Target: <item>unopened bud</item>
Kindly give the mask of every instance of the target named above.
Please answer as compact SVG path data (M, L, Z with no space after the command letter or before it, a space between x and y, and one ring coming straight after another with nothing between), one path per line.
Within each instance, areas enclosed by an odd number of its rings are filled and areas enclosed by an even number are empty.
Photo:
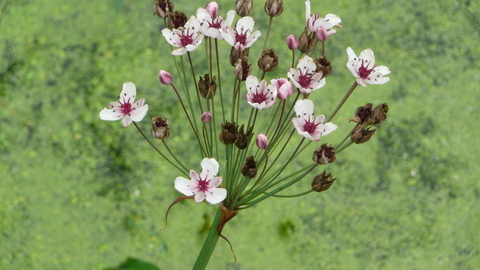
M352 141L357 144L361 144L367 142L374 134L376 130L371 130L363 125L358 125L354 130L352 133L351 138Z
M211 3L207 4L205 9L207 10L207 11L211 16L214 20L218 15L218 3L214 2L209 2Z
M273 79L270 81L272 85L276 87L277 89L277 98L283 100L289 97L293 94L294 90L293 86L291 82L284 78L280 78L276 79Z
M173 79L171 74L168 72L164 70L160 70L158 76L161 83L167 85L171 84Z
M326 78L328 76L332 73L332 70L331 61L326 58L325 56L321 56L321 57L316 58L314 62L315 62L316 66L316 71L314 71L318 73L322 72L322 78Z
M326 41L328 36L327 33L326 29L322 27L320 27L316 30L315 34L317 39L322 42Z
M275 53L274 49L267 49L262 52L262 56L260 57L258 61L258 65L261 70L265 72L269 72L274 70L278 65L278 57Z
M298 48L299 44L299 40L293 35L289 35L286 40L287 47L291 50L294 50Z
M174 5L168 0L156 0L154 6L155 4L155 14L162 18L167 18L172 12L174 8Z
M206 99L210 99L214 97L216 92L216 77L213 77L211 80L209 74L204 74L206 75L202 78L201 76L198 85L201 96Z
M219 136L220 137L220 141L224 144L232 144L236 141L237 137L237 132L238 126L234 123L236 122L230 123L228 121L224 124L222 124L222 129Z
M331 146L329 146L326 144L322 144L318 149L314 151L313 158L314 162L321 165L325 165L334 162L336 159L335 153L335 149Z
M201 120L203 123L207 123L211 122L212 118L213 118L211 113L210 111L206 111L202 114L201 119Z
M317 192L321 192L326 190L329 189L336 179L335 177L334 179L331 173L327 173L325 169L322 174L315 176L315 178L313 180L311 185L313 190Z
M240 59L242 59L246 56L248 60L249 50L249 48L246 48L242 51L236 50L232 45L231 52L229 58L231 65L235 67L236 62Z
M240 171L242 175L243 175L247 178L252 179L256 177L257 172L258 168L257 170L258 163L254 160L254 156L250 156L248 157L247 157L244 165L242 166Z
M265 134L258 134L256 141L256 143L257 147L263 150L266 150L268 147L268 140Z
M235 9L238 15L242 17L247 16L248 16L253 7L253 0L236 0L235 5Z
M171 29L177 29L181 27L183 28L186 23L188 20L187 16L182 12L178 11L174 11L168 18L168 28Z
M276 17L280 15L283 11L284 7L283 2L283 0L267 0L264 7L266 13L271 17Z
M152 118L152 125L150 130L152 135L158 139L166 139L169 137L170 133L168 125L168 120L166 119L168 118L156 116Z

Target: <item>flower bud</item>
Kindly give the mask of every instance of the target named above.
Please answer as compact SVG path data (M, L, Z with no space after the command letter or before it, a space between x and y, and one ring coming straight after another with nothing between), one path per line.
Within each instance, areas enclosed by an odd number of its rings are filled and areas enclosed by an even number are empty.
M299 44L299 40L293 35L289 35L286 40L287 47L291 50L294 50L298 48Z
M321 57L316 58L314 62L315 62L316 66L316 71L314 71L318 73L322 72L322 78L326 78L328 76L332 73L332 70L331 61L326 58L325 56L321 56Z
M201 119L201 120L203 123L207 123L211 122L212 118L213 118L211 113L210 111L206 111L202 114Z
M237 132L238 126L234 123L236 122L230 123L228 121L224 124L222 124L222 129L219 136L220 137L220 141L224 144L232 144L236 141L237 137Z
M173 79L171 74L168 72L164 70L160 70L158 76L161 83L167 85L171 84Z
M313 190L317 192L321 192L326 190L330 188L333 183L336 179L335 177L334 179L331 173L327 173L325 169L322 174L315 176L315 178L313 180L311 185Z
M370 119L372 114L372 103L368 103L365 105L357 108L355 112L355 117L349 119L349 122L354 122L358 124L369 124Z
M370 130L369 128L365 128L364 124L362 125L358 125L354 130L351 135L351 139L354 143L359 144L365 143L366 142L373 136L376 130Z
M251 127L246 131L248 132L244 132L244 125L242 125L238 130L236 135L237 137L235 143L235 144L239 149L243 149L247 148L248 145L252 136L253 127Z
M283 11L284 7L283 2L283 0L267 0L264 7L266 13L271 17L276 17L280 15Z
M205 9L207 10L207 11L211 16L214 20L218 15L218 3L214 2L209 2L211 3L207 4Z
M377 126L383 123L386 119L387 115L386 115L389 109L386 103L383 103L379 105L374 109L373 110L370 118L373 123L372 124L372 125Z
M244 165L242 166L240 171L242 175L243 175L247 178L252 179L256 177L257 172L258 168L257 170L258 163L254 160L254 156L250 156L248 157L247 157Z
M289 97L293 94L294 90L293 86L291 82L284 78L279 78L277 79L273 79L270 81L272 85L276 87L277 89L277 98L284 100L285 99Z
M317 39L322 42L326 41L328 36L327 33L326 29L322 27L320 27L316 30L315 34Z
M168 18L168 28L171 29L177 29L181 27L183 28L184 26L188 20L187 16L182 12L176 11L174 11Z
M170 133L168 125L168 120L164 117L160 117L156 116L152 118L152 125L150 130L152 135L158 139L166 139L169 137Z
M253 0L236 0L235 7L235 9L238 15L242 17L247 16L248 16L250 12L253 7Z
M266 150L268 147L268 140L265 134L260 134L257 136L256 143L257 147L263 150Z
M169 16L172 12L174 8L174 5L168 0L156 0L154 6L155 4L155 14L162 18L165 18Z
M327 144L326 143L321 145L318 149L314 151L313 158L314 162L321 165L325 165L334 162L336 159L335 153L335 149L331 146L327 146Z
M265 72L269 72L274 70L278 65L278 56L275 54L274 49L267 49L262 52L262 56L260 57L258 61L258 65L261 70Z
M206 99L210 99L214 97L216 92L216 77L213 77L211 80L209 74L204 74L206 75L202 78L201 76L198 85L201 96Z

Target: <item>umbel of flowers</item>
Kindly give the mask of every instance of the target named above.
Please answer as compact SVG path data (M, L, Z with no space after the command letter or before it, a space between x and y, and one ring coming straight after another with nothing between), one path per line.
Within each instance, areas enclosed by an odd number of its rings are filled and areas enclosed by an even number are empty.
M172 120L187 123L197 148L199 167L189 168L174 150L168 147L167 139L176 133L171 133L168 120L159 101L154 101L154 113L150 128L151 137L147 136L137 123L143 120L149 108L145 103L145 97L137 100L135 84L129 82L124 84L117 101L112 102L99 115L102 120L122 120L124 128L133 123L143 137L165 161L169 162L179 175L172 183L177 191L182 194L169 208L181 200L190 199L197 203L205 202L219 208L193 269L205 269L220 236L231 244L222 233L223 226L240 212L268 198L275 197L288 198L302 196L314 192L322 192L330 188L336 179L327 171L328 167L347 146L368 142L375 132L373 128L385 122L388 107L385 103L374 107L372 103L358 107L351 119L338 119L334 125L333 118L358 85L365 87L369 84L383 84L389 81L389 68L377 65L371 48L364 50L357 56L351 47L346 48L346 66L353 76L353 83L333 111L325 115L325 108L316 108L309 96L318 94L327 95L332 88L337 91L338 87L329 88L333 65L327 57L327 47L340 27L341 19L335 14L311 14L309 1L305 2L306 10L305 25L290 34L284 29L286 43L276 48L267 48L273 19L283 14L284 6L282 0L267 0L263 8L269 19L268 29L256 30L255 21L249 14L253 7L253 0L236 0L234 9L221 16L217 2L212 2L197 9L197 14L188 16L174 9L174 4L167 0L155 0L155 13L162 18L165 27L161 32L166 41L161 45L164 50L170 45L172 57L179 75L171 75L172 71L160 70L158 77L164 92L169 88L178 101L185 118ZM349 125L348 121L356 124L339 143L322 143L323 137L337 130L337 125ZM300 169L289 169L291 165L299 159L303 151L312 151L312 160ZM292 56L291 60L280 60L274 50L289 49ZM261 55L250 55L250 48L256 45L263 40L263 51ZM289 195L288 190L294 184L304 186L304 192ZM229 60L218 57L221 50L230 50ZM268 76L272 70L282 70L283 77ZM206 69L202 70L193 67L195 62L206 63ZM150 138L160 139L162 145L158 146ZM311 185L304 182L304 178L311 179ZM205 54L197 51L203 46Z

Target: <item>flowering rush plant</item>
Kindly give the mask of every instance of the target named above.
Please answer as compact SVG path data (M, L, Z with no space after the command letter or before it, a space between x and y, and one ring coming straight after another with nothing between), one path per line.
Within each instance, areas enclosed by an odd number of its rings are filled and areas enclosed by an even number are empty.
M171 93L176 96L198 148L200 167L190 169L167 144L170 133L168 121L164 116L153 116L150 129L151 136L147 136L137 123L143 120L149 109L144 98L137 99L135 85L130 82L125 83L117 101L112 102L99 115L102 120L122 120L124 128L133 124L149 144L168 162L177 170L179 176L171 182L180 195L168 209L181 200L191 199L196 203L204 202L218 209L204 244L194 265L194 269L205 269L220 236L233 247L227 237L222 234L223 226L239 213L271 197L289 198L303 196L313 192L322 192L330 188L336 179L325 169L348 146L367 142L375 133L373 127L383 124L389 107L384 103L374 107L372 102L357 108L351 119L340 119L333 124L333 118L358 85L365 87L369 84L383 84L389 82L389 69L385 66L377 66L372 49L365 49L357 56L352 48L346 47L346 66L353 76L353 84L331 113L324 115L309 97L317 93L328 94L327 77L332 73L332 63L326 56L327 47L340 27L341 19L335 14L311 14L309 1L305 1L306 11L304 30L297 36L292 34L285 37L285 43L277 48L268 48L269 34L272 29L272 21L283 13L284 6L282 0L269 0L264 3L264 9L269 19L268 29L261 31L257 29L254 18L249 15L253 7L253 0L236 0L234 8L222 16L217 3L213 2L197 9L196 15L188 16L179 11L174 11L174 4L167 0L155 0L155 12L163 21L165 28L161 31L165 41L162 46L167 49L170 44L172 60L177 68L175 77L172 71L160 70L158 76L162 90L171 89ZM324 137L335 131L338 123L348 125L348 121L356 123L343 140L335 144L323 143ZM312 150L312 160L301 168L291 169L302 152ZM284 61L282 68L274 49L290 49L291 60ZM250 48L263 41L262 55L250 55ZM297 183L306 191L296 194L288 194L288 188ZM219 51L228 49L231 53L228 60L219 58ZM282 70L283 77L268 76L275 69ZM158 147L149 138L161 140L162 146ZM203 71L196 67L195 63L206 63ZM306 185L302 179L311 179L311 185ZM251 63L256 61L258 68Z

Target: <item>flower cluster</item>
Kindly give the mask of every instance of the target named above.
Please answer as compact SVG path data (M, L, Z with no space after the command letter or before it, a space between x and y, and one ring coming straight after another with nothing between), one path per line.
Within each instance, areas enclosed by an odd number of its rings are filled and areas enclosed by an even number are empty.
M268 48L268 34L264 40L264 50L258 60L258 76L252 75L253 66L250 48L263 36L259 30L255 30L255 21L249 14L253 7L253 0L236 0L235 9L228 11L225 18L220 15L217 2L211 2L189 17L178 11L173 11L173 5L167 0L155 0L156 15L164 19L165 28L162 33L167 43L174 47L171 52L176 66L190 68L192 77L188 78L186 70L182 70L180 76L173 76L169 71L159 70L158 77L162 88L169 87L175 94L185 118L171 120L186 123L196 140L196 149L192 151L192 157L201 159L202 171L187 170L189 160L180 160L178 155L167 146L167 139L175 134L170 128L167 118L153 115L150 130L153 137L161 140L162 147L155 146L136 123L146 116L148 109L144 98L135 102L136 89L134 83L125 83L117 101L109 104L110 109L104 109L99 113L102 120L122 120L124 128L133 122L136 127L162 157L182 175L173 180L174 188L184 195L172 204L184 199L192 199L197 203L205 201L211 205L219 204L220 217L212 227L221 236L222 227L241 210L246 209L278 193L283 197L295 197L329 189L335 181L331 173L325 170L313 177L319 165L326 166L336 160L336 156L348 146L367 142L376 131L370 128L384 123L389 107L384 103L373 109L371 103L358 108L350 122L357 123L342 141L334 145L325 143L314 147L313 162L293 171L290 166L311 144L315 145L325 136L337 130L337 125L331 122L336 114L358 85L383 84L389 81L390 70L384 66L377 66L371 49L363 50L358 57L349 46L346 50L348 58L346 66L353 76L354 82L343 98L334 109L329 104L322 106L322 110L333 109L327 116L314 114L314 102L332 91L326 77L332 73L333 65L327 57L327 42L340 26L341 20L337 15L327 14L322 17L317 13L311 14L310 1L306 1L305 23L299 36L288 35L282 49L290 49L292 58L288 63L280 61L273 48ZM284 8L283 1L268 0L263 8L271 20L283 14ZM314 181L300 194L284 194L285 190L310 175ZM197 58L203 55L194 51L201 45L206 46L206 60ZM272 77L269 72L280 69L285 77ZM219 51L231 51L228 60L219 57ZM182 55L188 55L188 64L184 63ZM196 60L207 65L194 65ZM297 51L303 54L299 57L294 56ZM177 89L178 80L183 87ZM318 43L322 47L316 50Z

